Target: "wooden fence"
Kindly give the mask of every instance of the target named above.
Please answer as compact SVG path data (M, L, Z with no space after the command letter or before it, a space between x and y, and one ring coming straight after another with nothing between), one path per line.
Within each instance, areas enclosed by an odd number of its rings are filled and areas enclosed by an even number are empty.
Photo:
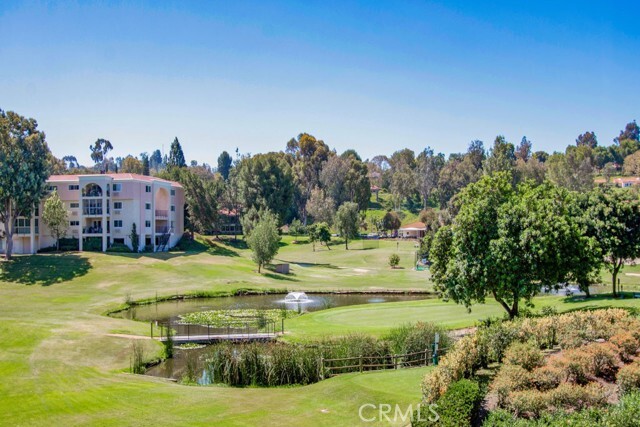
M371 355L342 358L321 359L321 372L325 373L329 376L350 372L359 372L375 370L394 369L406 368L424 366L428 366L432 364L436 364L439 357L445 353L446 348L438 348L435 359L432 349L429 348L422 351L404 354L372 356Z

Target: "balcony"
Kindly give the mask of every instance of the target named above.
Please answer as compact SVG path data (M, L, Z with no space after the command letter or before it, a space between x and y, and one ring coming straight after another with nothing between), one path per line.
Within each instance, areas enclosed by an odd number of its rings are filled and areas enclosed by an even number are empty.
M84 227L83 230L83 234L102 234L103 230L103 228L101 227Z
M164 218L168 218L169 214L169 211L167 210L155 210L155 215L157 219L159 217Z
M31 228L29 227L15 227L15 231L14 229L15 234L22 235L29 235L31 232ZM39 227L36 226L34 230L35 235L36 234L39 233Z
M83 215L88 216L101 216L103 212L103 208L101 207L87 207L83 209Z
M163 226L165 227L157 227L156 230L156 234L166 234L171 232L171 228L167 226Z

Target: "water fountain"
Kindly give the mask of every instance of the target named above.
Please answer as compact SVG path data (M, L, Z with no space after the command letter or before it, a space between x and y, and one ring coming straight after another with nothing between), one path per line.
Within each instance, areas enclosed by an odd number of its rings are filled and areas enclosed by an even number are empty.
M305 292L289 292L285 297L284 302L287 303L304 303L311 302L311 299L307 296Z

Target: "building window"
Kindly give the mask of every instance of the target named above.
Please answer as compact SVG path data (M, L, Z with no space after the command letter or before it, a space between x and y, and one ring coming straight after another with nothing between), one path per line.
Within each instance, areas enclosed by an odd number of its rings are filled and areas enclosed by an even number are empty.
M75 208L79 208L79 203L75 203L74 202L70 203L70 208L74 209Z
M71 191L76 191L80 189L79 185L69 185L68 188Z
M147 193L151 193L151 187L150 185L146 185L145 188L145 192Z
M147 228L151 228L151 222L150 220L146 220L145 223L145 227Z
M49 185L51 186L48 186L48 191L53 192L53 191L57 191L57 186L53 185Z
M171 208L171 212L175 212L175 205L172 205Z
M125 239L123 238L114 238L113 241L114 244L120 244L124 245L125 243Z
M71 227L78 226L79 226L80 222L79 224L79 221L70 221L69 224Z
M114 192L118 192L121 191L122 185L123 184L118 183L114 183L113 186L113 190Z
M39 208L37 205L35 208L34 216L37 217L39 216Z
M173 196L175 196L175 190L173 189L170 190L170 195Z
M123 222L122 220L114 220L114 227L117 228L122 228Z
M122 209L122 202L114 202L114 209Z
M174 226L174 221L170 221L170 226L173 230Z
M147 210L151 210L151 204L149 203L145 203L145 209Z

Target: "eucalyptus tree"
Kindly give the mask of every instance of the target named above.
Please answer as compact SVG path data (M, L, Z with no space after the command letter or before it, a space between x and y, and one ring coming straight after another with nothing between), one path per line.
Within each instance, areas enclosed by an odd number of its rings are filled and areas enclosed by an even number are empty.
M335 219L335 226L345 240L345 249L348 249L348 240L357 237L359 224L359 208L357 204L352 202L346 202L338 208Z
M91 152L91 158L97 166L100 165L102 172L108 172L108 167L109 163L107 158L107 154L113 149L113 147L110 141L103 138L99 138L89 147Z
M56 240L56 249L60 250L60 239L65 236L69 226L67 209L66 211L64 204L55 190L46 200L43 207L42 220L47 226L51 234Z
M13 236L15 228L15 219L21 216L30 217L36 207L46 192L46 181L50 173L50 165L49 158L51 154L45 139L45 134L37 129L37 121L31 118L28 119L12 111L5 112L0 109L0 219L3 223L6 241L5 258L10 259L12 255L13 245Z

